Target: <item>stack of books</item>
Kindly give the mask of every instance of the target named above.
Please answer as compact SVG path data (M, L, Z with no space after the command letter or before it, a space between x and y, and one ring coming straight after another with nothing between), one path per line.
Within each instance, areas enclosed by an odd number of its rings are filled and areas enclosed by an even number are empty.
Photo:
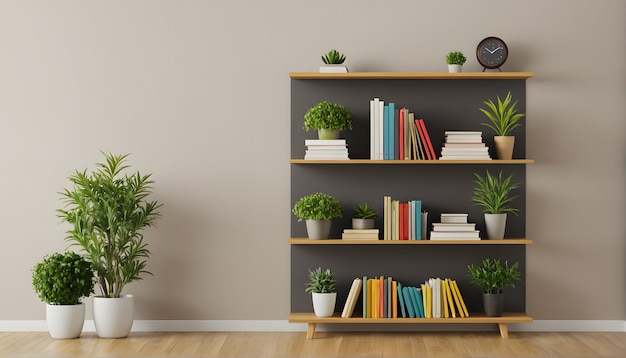
M475 223L468 223L467 220L468 214L462 213L441 213L441 222L432 224L433 229L430 234L430 240L480 240L480 232L475 227Z
M445 131L445 142L441 151L441 160L491 160L488 150L489 149L483 141L481 131Z
M342 235L342 240L379 240L379 229L344 229Z
M304 160L348 160L349 158L346 139L326 140L305 139L306 150Z

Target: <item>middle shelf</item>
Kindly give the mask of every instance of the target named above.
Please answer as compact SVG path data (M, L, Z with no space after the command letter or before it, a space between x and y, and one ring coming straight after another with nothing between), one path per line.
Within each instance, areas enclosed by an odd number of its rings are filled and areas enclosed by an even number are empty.
M313 240L306 238L292 238L288 241L290 245L529 245L533 243L531 239L517 238L511 239L507 238L503 240L344 240L340 239L318 240Z

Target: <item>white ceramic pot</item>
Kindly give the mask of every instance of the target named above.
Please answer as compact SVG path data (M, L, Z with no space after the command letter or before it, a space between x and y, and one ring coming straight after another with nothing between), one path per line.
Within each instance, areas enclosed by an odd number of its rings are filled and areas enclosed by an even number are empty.
M307 232L309 239L319 240L328 239L330 234L331 226L331 220L306 220L306 224Z
M321 317L329 317L333 315L335 307L336 299L336 293L312 293L312 299L314 311L316 316Z
M56 339L68 339L80 337L83 329L85 317L85 305L82 303L75 305L56 305L46 304L46 319L50 336Z
M462 65L454 64L450 64L448 65L449 73L457 73L462 72Z
M132 327L134 318L134 300L133 295L123 295L118 298L108 298L96 295L93 299L93 317L97 335L101 338L123 338L128 336Z
M493 240L500 240L504 238L506 223L507 213L501 214L484 214L487 234L488 239Z

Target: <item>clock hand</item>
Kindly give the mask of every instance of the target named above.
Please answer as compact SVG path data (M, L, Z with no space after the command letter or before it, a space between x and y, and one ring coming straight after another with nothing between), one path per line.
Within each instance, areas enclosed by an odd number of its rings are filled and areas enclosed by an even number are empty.
M493 51L492 52L489 48L485 47L486 50L491 54L493 54L497 49Z

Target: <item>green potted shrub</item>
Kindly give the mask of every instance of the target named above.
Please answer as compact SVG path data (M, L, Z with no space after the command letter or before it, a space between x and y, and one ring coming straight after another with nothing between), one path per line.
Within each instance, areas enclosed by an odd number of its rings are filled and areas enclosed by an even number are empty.
M336 281L333 277L333 272L329 269L323 269L319 267L313 271L309 270L309 281L307 284L305 291L312 294L312 299L315 315L321 317L328 317L333 315L336 301Z
M518 195L512 195L511 192L519 187L519 183L512 182L512 174L505 178L501 170L497 176L493 175L487 170L485 178L474 172L476 186L473 190L472 201L483 208L488 239L503 239L506 225L507 213L512 213L516 215L519 210L511 206L514 200L518 198Z
M61 220L72 225L71 229L67 231L66 241L79 247L92 264L101 295L94 297L93 304L93 313L97 334L104 338L117 338L127 336L133 323L133 295L123 294L124 285L141 279L143 274L150 274L145 268L150 254L142 232L145 228L154 226L160 215L159 210L161 204L147 199L153 191L151 174L143 175L138 172L130 174L124 172L130 168L126 163L128 155L103 154L105 158L105 163L96 163L96 169L88 174L86 170L74 172L69 178L73 186L61 192L65 208L58 211ZM111 307L115 312L105 311Z
M307 132L312 129L318 130L318 135L319 139L339 139L339 131L353 128L351 118L353 114L343 106L329 101L323 101L308 109L304 116L304 128Z
M332 49L327 53L322 55L321 57L324 65L321 66L319 71L322 73L347 73L348 71L347 67L343 65L346 59L345 55L334 49Z
M501 259L494 259L484 258L480 266L468 265L468 270L471 284L482 288L483 294L483 302L486 315L490 317L497 317L502 315L504 299L502 288L506 286L515 287L514 281L519 281L521 276L519 269L519 262L509 265L508 260L501 264Z
M515 137L510 134L512 130L522 125L519 121L526 115L522 113L518 113L519 109L516 108L518 101L512 102L512 96L509 91L503 101L498 95L495 103L490 99L484 102L488 108L479 108L481 112L485 114L489 120L489 122L481 124L491 129L495 132L494 141L498 159L507 160L511 160L513 152Z
M69 251L64 253L56 253L46 256L32 268L32 285L41 300L46 303L46 319L50 336L57 339L77 338L82 334L85 316L85 307L81 300L94 292L94 277L90 262L76 253Z
M373 229L375 224L374 219L377 218L377 214L370 205L366 202L359 204L355 210L354 216L352 219L352 229Z
M292 211L299 221L305 220L309 239L328 239L331 227L331 220L335 218L341 218L343 214L343 209L338 200L327 194L318 192L314 194L308 195L301 198L295 203Z
M463 53L458 51L453 51L455 52L449 52L446 56L446 61L448 65L449 72L452 73L462 72L462 67L463 65L466 61L467 60Z

